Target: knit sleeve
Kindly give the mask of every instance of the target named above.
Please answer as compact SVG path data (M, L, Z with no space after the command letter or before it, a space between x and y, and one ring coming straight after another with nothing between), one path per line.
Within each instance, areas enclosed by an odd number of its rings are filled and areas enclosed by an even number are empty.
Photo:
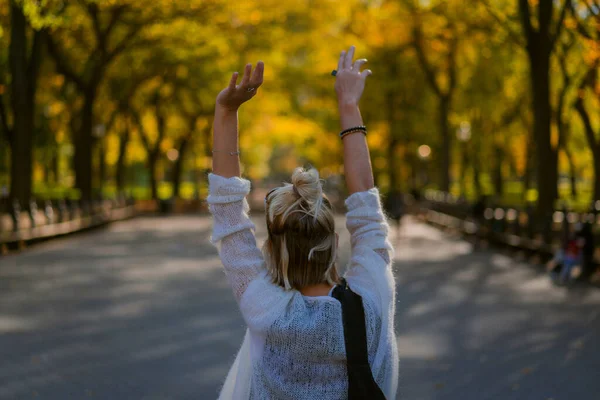
M257 246L254 234L255 227L248 214L249 208L246 198L250 190L250 181L237 177L227 178L214 174L209 174L209 194L207 201L213 217L213 227L211 242L217 246L227 276L236 298L239 301L252 280L257 278L265 268L262 254Z
M382 209L379 192L377 188L373 188L367 191L354 193L347 198L345 203L348 210L346 217L346 224L351 236L351 247L353 251L358 248L367 248L376 252L389 264L392 251L392 247L388 239L388 235L389 227Z
M367 191L354 193L346 199L347 212L346 217L346 225L351 235L351 258L349 268L346 275L351 285L360 286L361 291L377 294L373 297L382 308L381 311L388 309L394 297L395 284L391 270L393 255L393 249L388 238L389 227L382 209L378 188L373 188Z
M238 177L226 178L213 174L209 174L209 195L207 199L209 209L213 216L213 229L211 242L217 246L223 266L245 321L252 332L264 331L281 315L285 312L287 305L293 296L293 291L287 291L272 282L265 266L262 252L258 249L254 234L255 226L249 217L249 207L246 198L250 190L250 182Z

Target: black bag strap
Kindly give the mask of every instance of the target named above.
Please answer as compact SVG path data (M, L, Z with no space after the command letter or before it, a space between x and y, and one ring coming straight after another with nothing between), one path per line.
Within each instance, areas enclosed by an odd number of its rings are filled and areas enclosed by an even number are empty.
M335 287L332 294L333 297L340 301L342 308L342 315L347 362L348 378L349 382L348 391L348 399L353 400L385 400L385 397L375 381L368 360L367 339L365 317L362 297L350 290L345 279L342 279L341 284Z

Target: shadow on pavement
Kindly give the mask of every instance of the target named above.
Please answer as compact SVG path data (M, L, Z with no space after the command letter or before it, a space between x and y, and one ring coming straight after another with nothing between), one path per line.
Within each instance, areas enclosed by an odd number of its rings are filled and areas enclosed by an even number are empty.
M209 224L199 219L175 219L166 220L144 219L114 226L107 232L95 232L69 240L41 245L30 252L3 258L0 275L0 399L32 398L55 399L176 399L197 398L199 392L213 399L232 361L245 330L218 260L216 249L208 243Z
M546 275L537 268L491 251L473 251L467 243L448 237L426 226L415 225L398 240L395 268L398 277L397 294L397 327L400 356L400 397L408 399L593 399L600 391L600 340L597 335L600 330L600 291L589 286L569 289L553 287Z
M0 399L205 399L215 398L246 330L214 248L209 242L210 218L187 217L141 218L68 239L45 243L26 252L1 259L0 273ZM539 269L491 251L473 251L469 244L445 235L433 228L407 221L396 241L397 311L396 325L401 362L399 398L420 400L437 399L593 399L600 390L600 317L600 292L592 288L556 288ZM349 259L348 236L339 217L341 266ZM265 235L261 217L256 217L259 244Z

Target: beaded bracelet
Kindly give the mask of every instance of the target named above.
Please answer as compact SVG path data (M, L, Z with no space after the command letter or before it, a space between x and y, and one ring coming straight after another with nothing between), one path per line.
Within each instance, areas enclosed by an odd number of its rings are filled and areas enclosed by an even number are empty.
M357 132L361 132L365 135L367 134L367 130L366 126L362 125L364 126L358 126L346 129L341 132L340 131L339 137L340 135L340 139L343 139L346 135Z

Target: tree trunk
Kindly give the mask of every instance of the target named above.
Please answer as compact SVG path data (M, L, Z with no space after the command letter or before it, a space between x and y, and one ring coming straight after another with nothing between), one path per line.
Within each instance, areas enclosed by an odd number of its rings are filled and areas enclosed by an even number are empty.
M593 202L600 200L600 145L596 145L593 150L594 158L593 156L594 174L594 183Z
M539 49L530 49L531 75L533 94L534 128L534 135L537 146L537 176L538 198L537 211L539 216L548 216L553 212L554 204L558 194L557 185L558 178L557 167L557 151L552 147L551 138L551 119L552 111L550 103L550 84L549 69L550 53Z
M46 186L50 186L51 182L51 160L48 161L50 162L44 163L44 164L42 168L43 172L43 180Z
M482 194L481 179L481 160L480 156L481 148L480 142L478 138L475 138L474 143L474 148L471 157L473 177L473 183L475 198L479 199Z
M493 183L496 196L500 198L504 195L504 187L503 183L504 183L502 171L503 163L503 159L504 153L501 147L495 145L494 152L494 158L495 164L494 162L493 179Z
M398 185L398 177L399 173L395 158L395 151L399 142L396 129L397 128L396 121L395 97L393 90L388 90L386 95L387 115L387 121L389 128L389 141L387 151L389 183L389 191L392 192L396 190ZM395 69L395 64L392 63L390 66L393 72Z
M525 200L527 193L531 188L532 179L533 175L533 168L535 156L534 144L533 143L532 132L527 132L528 137L527 139L526 146L525 163L524 172L522 177L523 183L523 191L522 195Z
M395 152L397 145L397 140L392 139L389 144L387 150L388 165L389 183L389 190L390 192L394 191L398 189L398 178L399 172L397 168L396 161Z
M75 148L74 161L76 182L76 186L80 191L82 201L89 201L92 197L92 155L93 139L92 135L93 125L93 106L96 95L95 90L88 90L85 94L85 98L81 116L81 125L79 131L75 137Z
M33 43L31 47L31 55L27 55L29 47L27 43L27 22L21 7L17 5L15 1L11 1L10 5L11 17L11 40L9 52L9 61L12 80L11 85L11 95L13 118L13 125L10 136L11 160L10 201L18 200L24 210L28 208L31 196L32 180L32 159L35 109L35 98L39 68L41 61L41 44L43 32L35 32L33 36Z
M558 192L557 188L558 174L558 152L553 147L551 137L551 126L552 110L550 102L550 60L556 36L562 27L562 23L567 9L565 4L558 22L555 33L551 29L554 4L548 0L533 6L537 11L538 22L536 28L531 22L531 6L527 0L519 0L519 9L522 26L527 42L526 49L529 61L530 82L532 91L532 107L534 119L534 125L533 129L536 148L537 181L538 193L537 213L539 218L545 219L550 218Z
M59 148L57 147L52 157L51 162L51 168L53 177L53 181L55 185L58 185L59 181Z
M157 164L158 158L157 154L149 155L148 160L149 175L151 188L151 195L152 199L157 200L158 198L158 190L157 188L158 184L157 179Z
M105 157L106 159L105 150L105 144L102 139L100 139L98 153L99 153L98 166L99 166L98 171L98 176L99 180L98 185L99 194L101 197L106 179L106 164Z
M482 194L481 180L480 182L481 176L480 167L478 163L474 163L473 166L473 174L474 190L475 196L476 198L480 198Z
M416 189L418 186L418 160L414 153L410 151L409 151L407 159L410 169L410 189ZM408 148L413 148L412 144L409 144Z
M598 141L596 133L592 125L591 117L585 107L583 97L580 96L575 103L575 107L582 121L587 142L592 153L594 168L594 189L593 200L595 201L600 199L600 142ZM594 68L589 70L585 80L580 85L579 90L582 94L585 90L586 86L594 90L596 86L596 65Z
M463 197L467 198L467 179L469 164L469 157L468 152L467 143L462 143L461 156L462 159L461 164L461 169L459 178L460 180L460 192Z
M116 166L116 184L118 193L122 193L124 189L125 173L125 164L126 154L128 143L130 136L129 128L126 128L121 139L119 146L119 152L117 161Z
M178 157L173 166L172 181L173 193L174 197L180 197L180 186L185 156L191 140L191 135L181 139L178 148Z
M451 147L451 137L449 123L448 119L451 105L449 96L440 97L439 110L439 123L440 131L442 138L441 157L440 171L440 189L445 192L450 192Z
M180 196L180 187L183 164L183 163L180 156L175 162L173 166L172 176L172 180L173 196L177 198L181 197Z
M577 187L577 169L574 160L573 154L568 150L565 145L564 151L568 161L569 166L570 184L570 190L572 198L577 198L578 194Z

